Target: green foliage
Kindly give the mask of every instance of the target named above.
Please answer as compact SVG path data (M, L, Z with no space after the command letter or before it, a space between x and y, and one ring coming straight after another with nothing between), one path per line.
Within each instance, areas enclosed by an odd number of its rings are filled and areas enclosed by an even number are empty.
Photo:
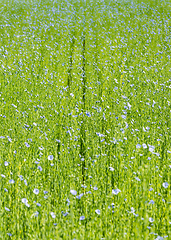
M171 182L171 137L170 90L171 86L170 73L170 1L95 1L91 0L85 1L30 1L0 1L0 36L0 141L0 239L112 239L163 239L171 236L170 226Z

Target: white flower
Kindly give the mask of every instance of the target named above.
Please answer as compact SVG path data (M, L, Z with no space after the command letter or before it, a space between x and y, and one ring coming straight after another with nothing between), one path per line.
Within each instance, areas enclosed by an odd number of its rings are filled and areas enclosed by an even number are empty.
M48 158L48 160L51 160L49 161L53 160L53 155L49 155Z
M145 150L147 147L147 146L144 142L142 145Z
M85 194L81 193L80 195L76 196L77 199L81 199L81 197Z
M148 145L149 147L149 151L152 152L154 151L155 147L150 145Z
M6 211L10 211L10 208L9 210L6 206L5 209Z
M70 190L70 193L73 195L77 195L77 191L75 190Z
M154 240L163 240L164 238L160 236L156 236L158 237Z
M30 146L26 141L25 143L26 147L30 147Z
M41 166L36 167L41 171L43 170Z
M52 218L55 218L56 216L54 212L49 213L51 214Z
M134 178L138 181L142 181L137 177Z
M33 192L33 193L38 194L39 194L39 190L38 189L34 189Z
M131 213L134 213L135 211L135 210L132 206L131 208Z
M12 179L10 180L9 181L10 184L14 184L16 182Z
M165 182L161 185L165 188L168 188L169 184L166 182Z
M101 137L105 137L106 136L100 133L97 133L96 131L97 136Z
M114 168L113 167L109 167L110 171L114 171Z
M21 175L19 175L20 180L22 181L23 180L23 176Z
M28 200L25 198L23 198L22 201L27 207L30 207L29 203L28 205Z
M149 223L150 221L151 223L154 222L154 219L150 217L149 219Z
M25 198L23 198L22 201L24 204L28 203L28 200Z
M94 211L99 215L100 215L100 210L98 209Z
M112 192L115 196L116 195L120 192L122 191L118 189L113 189Z
M126 115L122 115L120 116L124 119L126 119Z
M138 144L137 143L136 148L140 149L138 148L141 148L141 146L142 145Z

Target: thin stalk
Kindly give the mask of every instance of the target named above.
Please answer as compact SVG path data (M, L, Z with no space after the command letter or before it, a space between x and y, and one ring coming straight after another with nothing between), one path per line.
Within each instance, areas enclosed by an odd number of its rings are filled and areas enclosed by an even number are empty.
M82 162L82 181L84 185L85 180L85 149L86 151L85 146L86 139L85 130L85 121L84 117L85 113L85 104L86 98L85 100L86 86L86 82L85 65L86 65L85 58L85 34L83 37L83 41L82 58L82 71L83 69L82 78L82 96L83 108L83 112L81 124L80 135L80 154L81 156L84 160Z
M67 85L69 89L69 93L70 93L70 89L72 81L72 73L73 59L73 53L74 49L75 39L73 35L71 42L70 43L70 52L69 61L68 76L68 80Z

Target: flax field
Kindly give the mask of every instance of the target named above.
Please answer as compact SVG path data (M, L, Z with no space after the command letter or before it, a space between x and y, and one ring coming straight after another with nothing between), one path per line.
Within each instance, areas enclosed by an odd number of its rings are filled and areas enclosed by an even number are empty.
M166 0L115 0L26 0L1 0L0 5L0 240L63 240L158 240L171 239L171 45L171 2Z

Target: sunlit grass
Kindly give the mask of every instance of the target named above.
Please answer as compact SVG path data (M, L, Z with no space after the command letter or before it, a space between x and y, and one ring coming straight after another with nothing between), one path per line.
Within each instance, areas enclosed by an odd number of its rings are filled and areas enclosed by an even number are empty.
M170 188L171 150L170 127L171 122L170 93L171 84L170 75L170 3L166 1L111 1L76 1L1 1L0 36L0 82L1 86L0 155L1 173L0 190L0 239L159 239L169 239L171 222L170 214L171 194Z

